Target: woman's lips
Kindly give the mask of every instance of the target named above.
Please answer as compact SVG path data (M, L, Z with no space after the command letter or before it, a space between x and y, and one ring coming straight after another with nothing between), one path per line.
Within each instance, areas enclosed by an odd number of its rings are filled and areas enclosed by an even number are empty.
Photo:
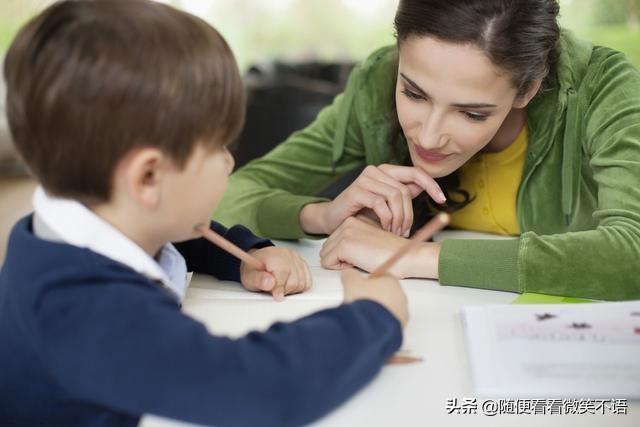
M423 160L427 162L432 163L440 162L448 158L452 154L444 154L436 151L432 151L426 150L418 145L414 143L414 148L418 156Z

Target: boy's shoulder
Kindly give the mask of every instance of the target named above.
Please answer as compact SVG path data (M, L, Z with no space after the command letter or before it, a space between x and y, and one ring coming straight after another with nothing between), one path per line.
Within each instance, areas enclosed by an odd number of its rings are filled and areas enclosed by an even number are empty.
M85 248L77 247L66 243L49 241L37 237L32 230L33 214L18 220L10 234L5 259L0 272L0 295L8 295L20 296L15 300L22 302L40 303L45 294L73 298L81 294L86 297L93 296L103 298L111 294L123 294L158 295L163 296L167 293L159 286L150 286L150 280L128 267Z

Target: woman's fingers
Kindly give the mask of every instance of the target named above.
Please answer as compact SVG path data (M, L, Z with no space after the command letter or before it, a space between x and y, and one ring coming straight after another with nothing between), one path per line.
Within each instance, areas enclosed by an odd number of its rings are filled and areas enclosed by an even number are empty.
M372 191L371 188L376 184L368 182L368 178L363 180L368 187L366 187L360 183L352 187L354 201L358 208L356 212L364 208L368 208L372 209L379 219L383 229L390 230L392 225L393 215L391 210L385 198Z
M407 215L407 210L412 213L411 201L408 190L402 184L398 183L380 171L375 171L369 176L363 176L360 182L360 186L365 189L384 198L389 210L391 213L391 219L389 227L385 227L386 230L397 234L401 234L404 227L405 219Z
M348 188L329 204L323 215L324 230L328 235L337 229L344 220L369 208L376 215L383 230L388 231L400 236L406 236L410 231L414 218L413 213L412 200L424 190L437 202L442 203L446 201L445 197L436 181L422 170L418 168L392 165L383 165L379 166L368 166Z
M351 217L346 219L337 230L331 235L327 239L324 243L320 251L319 255L321 259L321 265L326 268L337 269L346 268L349 264L345 264L339 255L338 250L343 247L343 242L355 234L359 234L367 231L364 222L354 217Z
M425 172L419 168L415 167L384 164L379 166L380 169L388 175L404 183L415 183L424 189L430 196L434 200L439 203L443 203L446 202L446 198L438 183L430 176Z
M395 206L391 209L394 214L394 218L392 228L390 231L397 235L403 235L410 230L413 223L413 211L412 202L413 196L408 186L387 174L381 169L376 167L371 171L371 175L378 181L384 183L391 188L387 190L390 195L389 202ZM401 211L402 214L396 217L396 211Z

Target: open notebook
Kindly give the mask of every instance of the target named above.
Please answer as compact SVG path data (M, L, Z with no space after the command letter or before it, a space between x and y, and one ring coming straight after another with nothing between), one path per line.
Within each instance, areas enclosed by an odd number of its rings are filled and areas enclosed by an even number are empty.
M557 304L523 305L490 305L464 308L462 313L465 327L470 361L477 394L484 397L603 398L621 398L640 399L640 301L613 303Z

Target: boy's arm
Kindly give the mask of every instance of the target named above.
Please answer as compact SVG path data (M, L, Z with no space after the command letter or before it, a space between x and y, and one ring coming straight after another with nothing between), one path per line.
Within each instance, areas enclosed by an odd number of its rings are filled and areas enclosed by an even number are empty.
M182 254L186 261L188 270L198 273L210 274L221 280L225 280L240 281L240 260L226 252L204 238L199 238L174 244L177 250ZM240 225L234 226L228 229L221 225L212 221L210 225L210 228L245 251L252 249L256 249L274 245L271 241L256 236L248 229Z
M373 301L363 300L322 311L290 323L277 323L263 333L253 332L239 339L211 336L203 325L182 314L173 300L142 281L138 283L114 283L101 285L94 283L65 284L51 289L38 312L38 339L47 369L69 399L137 417L147 413L194 423L212 425L246 425L281 426L306 424L318 418L343 402L375 376L386 360L400 346L402 335L400 323L387 309Z

